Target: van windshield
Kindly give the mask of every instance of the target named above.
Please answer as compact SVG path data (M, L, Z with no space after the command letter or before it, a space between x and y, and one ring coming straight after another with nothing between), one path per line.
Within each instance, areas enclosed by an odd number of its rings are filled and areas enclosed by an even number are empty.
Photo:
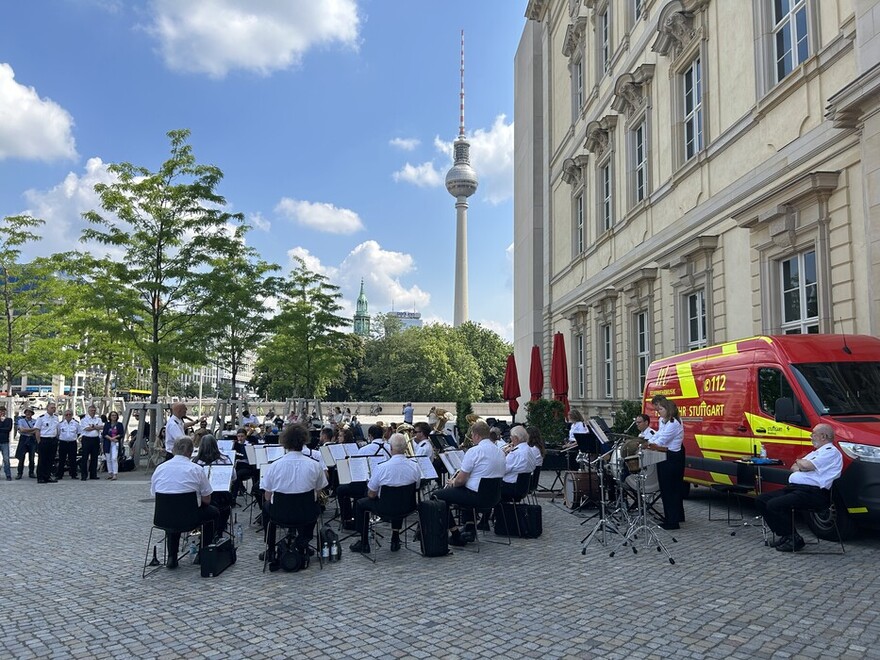
M819 414L832 415L880 414L880 362L845 362L841 363L821 363L792 365L800 383Z

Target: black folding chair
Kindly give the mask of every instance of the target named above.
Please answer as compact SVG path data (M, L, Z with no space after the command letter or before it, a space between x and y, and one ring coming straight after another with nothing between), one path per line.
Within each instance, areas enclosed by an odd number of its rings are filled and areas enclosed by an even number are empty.
M174 552L178 562L187 553L179 554L179 548L168 549L168 534L173 533L182 535L188 534L197 528L201 528L202 524L199 515L199 500L196 491L173 494L157 493L155 499L154 517L148 541L142 575L142 579L166 565L170 550ZM150 562L150 549L152 545L152 537L155 530L161 530L165 535L163 541L164 546L163 555L163 560L160 565L154 555L155 562ZM150 565L155 567L152 571L147 570Z
M402 519L402 523L400 533L403 537L404 545L408 550L407 532L418 524L418 521L408 526L407 521L410 515L416 514L418 510L418 491L415 483L402 486L382 486L378 499L378 505L375 518L370 514L374 512L365 511L364 514L368 516L368 537L370 541L371 553L360 553L375 564L378 558L372 546L380 547L378 538L382 536L374 529L382 520L390 522L395 519Z
M266 571L270 555L270 550L268 542L268 525L274 524L277 529L288 530L303 525L314 524L316 529L322 529L324 525L321 509L315 498L314 489L300 493L291 494L278 492L273 492L273 499L269 509L269 517L266 528L263 572ZM306 548L313 550L319 561L320 568L323 569L323 562L320 549L309 541ZM272 553L276 550L272 548Z
M743 462L738 462L736 469L736 484L712 484L711 489L725 495L727 512L726 517L727 526L739 527L754 524L744 520L742 508L742 497L756 489L756 467ZM731 498L735 498L738 508L739 517L733 520L735 524L731 525ZM712 499L709 503L709 520L724 520L721 518L712 518ZM736 528L730 532L732 536L736 534Z
M481 513L489 514L497 507L501 500L502 477L496 478L481 478L478 490L479 505L474 506L456 505L459 513L459 527L463 529L462 520L464 512L468 511L472 512L474 524L474 530L476 545L476 552L480 553L480 536L477 521ZM508 545L513 545L509 532L509 528L503 508L500 510L504 526L507 533L507 543L486 538L486 542Z
M799 511L805 514L811 513L820 515L825 520L832 525L841 553L823 553L815 552L811 554L845 554L845 550L837 523L837 518L833 494L833 483L831 489L829 489L828 500L820 505L813 507L808 507L792 508L791 513L792 532L797 533L795 522L796 514ZM805 546L820 546L820 537L816 534L814 543L805 541Z

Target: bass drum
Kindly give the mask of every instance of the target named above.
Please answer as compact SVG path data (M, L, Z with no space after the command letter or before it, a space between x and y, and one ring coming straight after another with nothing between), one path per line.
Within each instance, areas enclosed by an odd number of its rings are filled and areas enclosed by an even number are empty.
M566 507L570 509L576 509L582 504L584 500L591 499L598 500L600 495L599 488L599 479L597 473L590 471L568 471L564 473L563 482L563 492L564 496L563 500Z

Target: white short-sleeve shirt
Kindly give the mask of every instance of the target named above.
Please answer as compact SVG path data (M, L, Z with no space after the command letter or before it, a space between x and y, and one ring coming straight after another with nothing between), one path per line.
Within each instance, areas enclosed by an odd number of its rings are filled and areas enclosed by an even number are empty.
M484 438L475 446L466 451L462 462L461 471L468 473L469 477L465 485L470 490L478 492L481 478L502 478L506 472L505 455L489 438Z
M520 443L506 455L505 462L506 467L503 481L509 483L516 483L519 473L527 473L531 474L535 468L535 462L534 457L527 444Z
M264 467L262 471L260 486L266 491L293 494L322 489L328 485L326 475L318 462L306 456L301 451L289 451L280 458Z
M214 492L202 467L194 463L184 455L175 455L171 459L160 464L153 474L151 481L151 493L174 494L190 492L195 492L198 496L199 506L203 497L208 497Z
M814 486L825 489L829 489L836 478L840 476L843 464L841 452L830 442L805 455L804 459L810 461L814 466L816 470L808 471L795 471L789 477L789 483L796 484Z
M403 486L415 483L418 489L420 481L420 472L417 464L409 460L404 455L393 455L390 459L379 464L368 482L368 489L381 495L381 486Z
M175 416L170 416L166 425L166 429L165 448L168 453L172 453L173 447L176 440L186 435L183 422L182 420Z

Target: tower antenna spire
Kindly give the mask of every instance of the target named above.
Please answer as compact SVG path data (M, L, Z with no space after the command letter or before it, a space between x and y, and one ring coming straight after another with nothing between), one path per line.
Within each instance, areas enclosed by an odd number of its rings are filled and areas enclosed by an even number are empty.
M465 92L464 83L464 31L462 28L461 33L460 69L460 118L459 137L465 137L464 105Z

